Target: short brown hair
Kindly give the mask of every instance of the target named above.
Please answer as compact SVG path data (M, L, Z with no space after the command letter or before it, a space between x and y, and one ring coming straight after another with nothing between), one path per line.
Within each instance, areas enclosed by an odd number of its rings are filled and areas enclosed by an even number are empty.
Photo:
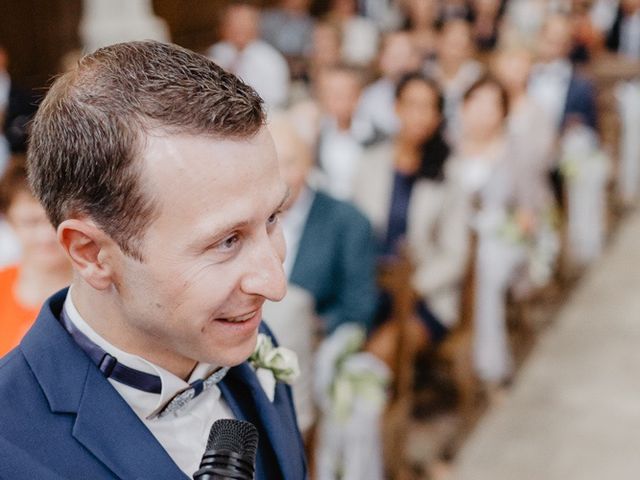
M0 215L6 215L6 214L17 195L24 192L31 194L27 177L26 158L21 154L14 154L10 159L8 164L4 172L0 178Z
M54 227L71 215L86 214L117 242L124 252L141 260L140 244L145 228L158 215L156 203L143 192L139 184L142 163L135 160L144 149L144 134L156 129L170 134L190 134L239 139L252 137L264 125L265 117L262 100L254 90L204 56L174 45L151 41L118 44L103 48L81 59L75 69L61 76L55 81L36 114L32 127L28 155L30 181L34 192L43 205Z

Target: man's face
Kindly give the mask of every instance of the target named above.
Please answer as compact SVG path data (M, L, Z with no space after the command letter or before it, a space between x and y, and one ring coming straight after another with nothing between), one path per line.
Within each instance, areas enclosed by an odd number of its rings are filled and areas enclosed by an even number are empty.
M322 73L319 83L319 92L318 96L323 107L326 112L340 123L350 123L352 117L357 107L361 91L361 86L359 80L353 73L347 71L333 70Z
M225 18L225 22L222 29L224 39L230 42L241 50L243 49L258 37L259 30L260 14L258 9L248 5L237 5L229 8Z
M439 51L441 59L449 63L461 63L471 58L472 52L471 32L468 23L462 20L452 20L447 23L443 29L440 39L440 46Z
M571 50L572 32L570 23L563 17L556 16L548 19L546 24L541 31L541 37L538 43L539 54L540 58L543 62L550 62L566 58Z
M296 200L304 187L308 175L312 167L312 158L310 150L297 135L296 131L289 125L282 122L270 124L270 131L275 145L281 174L284 181L289 189L290 195L286 207L290 207Z
M141 249L144 261L140 262L117 251L114 255L114 286L125 321L139 340L138 348L182 362L189 360L229 366L243 362L253 351L261 318L261 307L266 298L277 302L285 295L286 283L282 268L285 252L285 245L279 221L279 209L286 196L286 188L280 177L273 142L265 128L248 140L225 140L185 135L149 135L143 155L142 188L159 204L159 217L152 222L145 233Z

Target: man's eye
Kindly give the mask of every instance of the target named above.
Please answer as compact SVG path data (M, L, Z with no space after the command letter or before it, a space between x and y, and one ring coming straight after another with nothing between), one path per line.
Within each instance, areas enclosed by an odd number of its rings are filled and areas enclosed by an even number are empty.
M238 243L239 239L238 235L233 235L229 237L228 237L218 244L219 248L223 250L227 250L231 249Z
M273 225L277 223L280 217L280 212L277 212L273 214L268 218L267 223L269 225Z

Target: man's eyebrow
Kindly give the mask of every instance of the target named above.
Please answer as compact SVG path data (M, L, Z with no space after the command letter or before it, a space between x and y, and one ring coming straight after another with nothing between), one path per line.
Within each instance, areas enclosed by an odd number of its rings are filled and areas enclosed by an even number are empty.
M223 237L230 232L244 228L250 225L252 222L245 220L225 225L221 225L217 226L216 230L218 236ZM288 200L290 198L291 192L290 188L287 186L284 193L282 198L278 205L274 210L274 212L281 210ZM205 242L201 239L197 239L199 240L194 241L194 247L199 246L209 240L205 240Z
M291 190L289 186L287 186L284 193L283 197L276 210L277 211L281 210L284 205L286 204L289 199L291 195Z

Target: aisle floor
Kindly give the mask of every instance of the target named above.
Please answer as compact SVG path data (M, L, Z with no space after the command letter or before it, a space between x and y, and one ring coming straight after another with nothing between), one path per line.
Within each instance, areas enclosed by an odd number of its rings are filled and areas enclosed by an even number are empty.
M640 478L640 212L636 211L627 217L601 259L592 266L550 327L543 334L534 350L519 373L506 401L486 414L457 457L453 478L457 480L623 480Z

